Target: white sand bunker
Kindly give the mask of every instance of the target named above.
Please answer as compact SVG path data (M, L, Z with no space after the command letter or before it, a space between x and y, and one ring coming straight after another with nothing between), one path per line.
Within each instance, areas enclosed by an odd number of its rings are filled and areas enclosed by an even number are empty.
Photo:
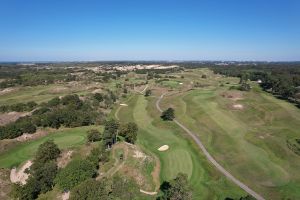
M70 191L66 192L64 192L61 197L62 197L62 200L68 200L70 197Z
M165 151L169 149L169 146L168 145L164 145L160 147L159 146L158 151Z
M178 84L182 85L184 83L181 82Z
M233 107L235 109L243 109L245 107L243 105L239 104L234 104Z
M127 104L121 103L120 106L129 106Z
M29 168L31 168L29 167L33 164L30 160L28 161L18 170L15 168L12 169L10 175L10 179L12 183L15 183L20 182L22 185L26 184L26 180L28 179L29 175L30 174L25 173L25 170Z

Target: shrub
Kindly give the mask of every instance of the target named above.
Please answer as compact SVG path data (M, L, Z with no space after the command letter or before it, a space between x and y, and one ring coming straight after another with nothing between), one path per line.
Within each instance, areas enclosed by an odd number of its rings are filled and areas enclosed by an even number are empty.
M162 112L161 118L165 121L172 121L175 117L174 109L172 108L168 108L168 109Z
M89 142L93 142L102 140L101 139L101 136L99 131L95 129L90 129L92 130L88 130L87 133L87 138Z
M88 179L88 178L92 178L96 173L96 171L92 163L87 160L83 160L79 159L80 160L76 160L72 161L64 168L59 172L55 180L55 181L61 189L66 190L67 188L67 190L71 189L80 183Z

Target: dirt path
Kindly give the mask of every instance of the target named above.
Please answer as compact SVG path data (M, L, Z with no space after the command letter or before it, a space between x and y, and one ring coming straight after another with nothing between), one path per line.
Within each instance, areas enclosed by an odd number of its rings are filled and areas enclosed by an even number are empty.
M210 154L197 136L193 133L186 127L178 121L176 119L172 120L185 131L194 141L197 145L199 147L210 162L224 175L238 186L253 197L258 200L265 200L264 198L237 179L229 172L222 167ZM158 99L156 102L156 107L161 113L162 111L162 109L161 109L159 104L165 95L166 94L162 94Z
M112 176L123 167L124 163L128 156L128 146L124 145L126 144L121 144L119 143L117 147L113 149L113 156L111 156L115 158L115 161L112 168L107 171L107 172L103 174L98 176L96 179L97 180L101 179L103 177L110 177ZM124 151L122 162L119 158L116 157L115 153L117 149L123 149Z

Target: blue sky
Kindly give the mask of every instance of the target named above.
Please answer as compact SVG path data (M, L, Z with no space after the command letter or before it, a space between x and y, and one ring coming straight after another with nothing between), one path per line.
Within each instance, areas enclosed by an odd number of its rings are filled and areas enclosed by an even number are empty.
M84 60L249 60L288 61L300 60L300 0L197 0L118 0L95 1L89 0L0 0L0 61L61 61Z

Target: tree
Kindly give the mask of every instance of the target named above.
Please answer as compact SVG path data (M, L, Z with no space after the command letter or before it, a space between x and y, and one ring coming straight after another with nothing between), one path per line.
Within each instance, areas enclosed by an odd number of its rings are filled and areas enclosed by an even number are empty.
M92 178L96 173L96 169L95 169L93 164L87 160L77 159L79 160L74 160L72 161L64 168L58 173L55 179L55 181L61 189L66 190L67 188L67 190L71 189L80 183L88 179L88 178Z
M132 122L129 122L129 123L121 125L119 132L119 135L125 138L125 142L126 141L130 143L135 143L135 142L137 138L138 127L136 123Z
M186 174L179 173L176 178L172 180L168 183L169 182L164 182L160 188L163 193L163 196L159 199L166 200L191 200L192 198L192 189L188 182L188 178Z
M57 164L53 161L51 161L46 163L42 166L37 168L32 172L32 176L35 177L36 181L40 184L38 184L39 186L40 192L44 193L51 190L54 185L54 180L56 176L57 172Z
M103 100L103 95L100 93L96 93L95 92L94 97L98 102L102 102Z
M145 95L146 97L151 95L152 93L153 92L149 89L147 89L145 93Z
M242 82L240 87L238 88L242 91L249 91L251 88L249 84L245 82Z
M83 104L83 102L82 102L77 94L73 95L68 95L64 96L61 100L61 103L64 105L68 105L75 108L75 109L79 109Z
M48 101L48 106L52 107L57 106L60 104L60 98L58 97L56 97Z
M110 200L111 198L109 197L111 190L108 186L106 179L105 181L99 180L101 181L97 181L93 179L89 179L84 181L83 182L76 186L71 190L70 200L80 200L84 199L89 200L100 200L98 199L105 200Z
M36 132L36 128L32 122L31 121L29 117L25 117L18 119L16 122L16 123L18 127L21 131L23 133L27 133L31 134Z
M115 120L114 119L110 119L105 122L104 132L103 133L103 137L104 143L105 145L110 147L112 145L116 142L116 135L119 127L119 123Z
M99 131L96 129L90 129L92 130L88 130L87 133L87 138L89 142L93 142L102 140L101 139L101 136Z
M175 117L174 109L172 108L168 108L168 109L162 112L161 118L165 121L172 121Z
M57 145L55 144L53 140L47 140L47 141L40 145L37 151L35 158L34 163L45 163L54 160L56 160L59 156L61 152Z

